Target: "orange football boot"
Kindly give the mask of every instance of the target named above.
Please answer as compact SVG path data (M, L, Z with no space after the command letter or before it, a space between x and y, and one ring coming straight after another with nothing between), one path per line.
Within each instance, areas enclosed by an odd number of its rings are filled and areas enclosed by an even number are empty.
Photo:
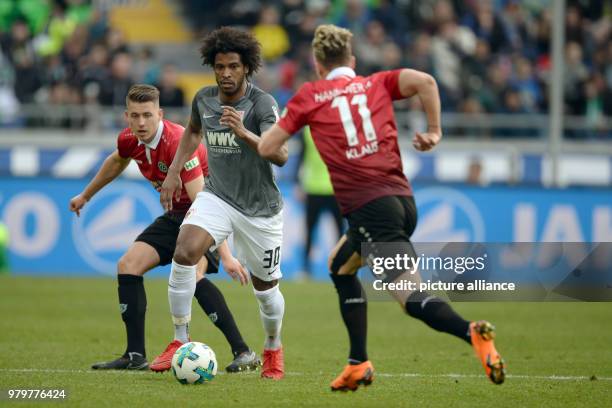
M495 336L495 327L487 321L482 320L475 322L471 322L469 327L472 345L477 356L481 361L487 375L492 382L496 384L502 384L505 379L505 363L496 349L493 340Z
M368 386L373 382L374 376L374 368L371 362L369 360L357 365L348 365L344 367L343 371L331 384L331 391L356 391L359 385Z

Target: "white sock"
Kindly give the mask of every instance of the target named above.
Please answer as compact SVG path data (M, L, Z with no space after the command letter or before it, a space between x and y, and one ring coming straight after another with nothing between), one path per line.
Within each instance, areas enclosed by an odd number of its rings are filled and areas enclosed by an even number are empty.
M189 341L189 325L191 318L191 307L196 285L196 265L188 266L178 264L172 260L172 265L168 285L168 297L173 321L175 329L174 339L184 343Z
M260 315L266 336L264 345L264 349L269 349L273 350L281 347L281 330L285 304L283 295L280 291L279 284L265 291L258 291L254 289L255 295L259 304Z

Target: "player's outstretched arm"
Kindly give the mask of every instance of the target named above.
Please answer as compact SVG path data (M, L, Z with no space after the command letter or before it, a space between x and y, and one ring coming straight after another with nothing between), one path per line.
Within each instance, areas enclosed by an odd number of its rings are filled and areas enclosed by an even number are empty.
M93 196L105 186L119 176L123 172L130 162L130 158L122 158L119 154L117 149L104 160L104 162L94 177L81 193L71 199L69 205L70 210L80 216L80 211Z
M406 98L418 95L424 108L427 118L428 124L428 128L427 132L421 133L417 132L413 140L413 145L417 150L426 151L431 149L438 144L442 137L441 124L441 107L439 93L437 84L434 78L430 75L426 73L410 69L404 69L400 72L399 79L399 85L400 93Z
M180 176L181 169L193 154L201 142L201 135L200 128L195 129L191 121L187 127L186 127L171 165L170 165L165 179L160 189L160 201L164 209L167 211L172 209L172 201L174 196L180 198L182 187L182 182Z
M292 136L277 124L275 124L262 134L262 135L257 148L259 155L275 163L274 159L278 158L282 158L284 164L287 160L288 157L287 140Z

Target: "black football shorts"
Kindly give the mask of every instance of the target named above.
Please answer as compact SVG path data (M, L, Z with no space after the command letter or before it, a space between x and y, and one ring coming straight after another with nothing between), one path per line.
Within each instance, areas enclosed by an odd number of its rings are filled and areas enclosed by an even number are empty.
M165 213L157 218L137 237L135 241L145 242L153 247L157 252L160 258L159 265L163 266L171 263L175 248L180 226L184 218L184 214ZM218 250L212 252L208 250L205 255L208 261L207 274L218 273L219 259Z
M410 237L416 228L417 218L417 210L413 196L385 196L369 202L360 208L346 215L349 226L347 233L347 242L354 251L361 254L361 244L365 242L410 242Z

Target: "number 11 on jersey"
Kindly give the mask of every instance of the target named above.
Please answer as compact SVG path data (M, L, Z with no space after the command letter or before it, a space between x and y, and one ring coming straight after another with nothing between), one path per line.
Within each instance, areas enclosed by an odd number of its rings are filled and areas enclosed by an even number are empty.
M347 139L348 145L352 147L359 145L359 141L356 128L350 108L347 96L338 96L333 99L331 106L333 108L338 108L341 120ZM367 142L374 141L378 138L377 137L371 118L371 112L367 105L367 94L355 94L351 99L351 105L358 105L358 112L361 117L363 133Z

